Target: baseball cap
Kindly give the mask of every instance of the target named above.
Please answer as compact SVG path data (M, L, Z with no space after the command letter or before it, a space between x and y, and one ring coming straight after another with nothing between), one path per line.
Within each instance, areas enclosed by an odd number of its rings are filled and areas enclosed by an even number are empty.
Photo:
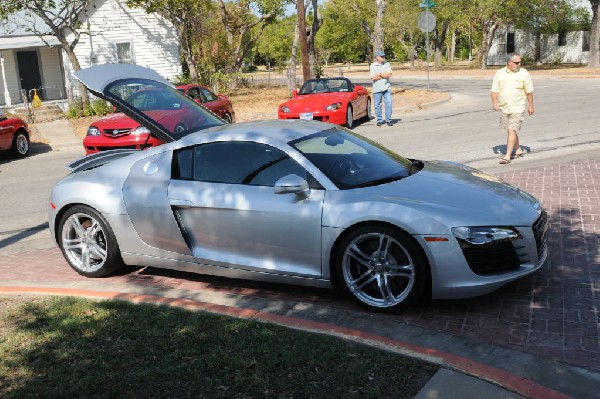
M374 55L377 57L379 56L381 57L385 57L385 55L384 51L380 50L376 50Z

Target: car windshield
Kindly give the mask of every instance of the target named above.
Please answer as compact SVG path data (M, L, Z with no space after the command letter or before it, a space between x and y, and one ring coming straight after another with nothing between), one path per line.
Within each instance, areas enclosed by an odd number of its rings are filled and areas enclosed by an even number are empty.
M171 137L175 140L195 131L224 124L222 120L195 102L190 98L176 89L152 80L138 79L125 79L113 83L107 87L104 94L111 100L118 103L120 108L127 109L145 117L147 124L158 126L162 132L167 131Z
M332 128L288 143L298 150L340 189L348 189L373 186L399 180L410 175L413 170L411 161L388 150L376 143L341 128Z
M330 79L312 79L305 82L300 91L299 94L327 93L332 92L347 92L352 91L351 84L348 79L342 78L334 78Z

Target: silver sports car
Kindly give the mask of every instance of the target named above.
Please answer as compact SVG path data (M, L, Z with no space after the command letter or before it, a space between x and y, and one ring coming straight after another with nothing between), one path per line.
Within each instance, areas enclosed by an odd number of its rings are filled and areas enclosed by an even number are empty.
M122 150L102 152L70 163L71 173L56 184L52 191L49 206L49 229L71 267L84 276L101 277L114 271L124 264L148 266L239 278L324 287L338 287L362 304L374 310L393 310L407 305L428 291L435 298L461 298L486 294L511 281L527 276L540 268L546 259L547 215L539 201L528 194L476 169L448 162L426 162L404 158L342 127L314 121L268 121L227 125L214 114L192 102L152 70L132 65L100 65L78 72L77 77L97 96L106 99L167 143L144 151ZM139 89L156 94L156 101L140 104L126 100ZM172 92L166 103L165 90Z

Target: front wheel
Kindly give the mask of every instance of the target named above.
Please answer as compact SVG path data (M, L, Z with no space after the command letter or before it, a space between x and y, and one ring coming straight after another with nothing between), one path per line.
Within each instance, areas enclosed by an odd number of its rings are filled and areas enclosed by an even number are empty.
M227 124L231 124L232 122L232 118L230 114L229 113L225 113L223 117L223 119Z
M397 229L387 226L367 225L353 231L344 238L340 244L336 259L336 275L340 286L357 301L371 310L384 311L394 311L414 302L420 297L424 290L427 278L426 267L426 261L418 246L409 235Z
M65 213L60 220L58 233L59 239L59 245L64 256L72 268L80 274L89 277L100 277L108 274L121 267L123 263L115 236L107 222L100 213L87 206L75 206Z
M29 152L30 146L28 134L19 129L16 133L13 139L11 150L12 154L19 157L25 157Z

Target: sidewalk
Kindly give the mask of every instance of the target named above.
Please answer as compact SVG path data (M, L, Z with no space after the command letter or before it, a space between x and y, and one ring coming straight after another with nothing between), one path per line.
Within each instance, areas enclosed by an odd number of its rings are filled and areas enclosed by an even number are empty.
M310 331L317 331L355 340L439 364L442 368L421 391L418 398L587 398L600 397L600 342L597 288L600 284L600 204L600 155L594 158L540 166L499 174L502 179L526 190L543 201L551 217L550 251L547 265L535 275L505 287L490 295L472 299L423 303L396 316L367 312L328 291L233 280L148 268L127 268L123 273L100 279L87 279L71 271L58 249L53 247L32 251L0 254L0 293L32 293L70 295L161 303L271 322ZM69 148L81 144L69 130L67 121L56 121L44 125L41 133L50 140L53 148Z

